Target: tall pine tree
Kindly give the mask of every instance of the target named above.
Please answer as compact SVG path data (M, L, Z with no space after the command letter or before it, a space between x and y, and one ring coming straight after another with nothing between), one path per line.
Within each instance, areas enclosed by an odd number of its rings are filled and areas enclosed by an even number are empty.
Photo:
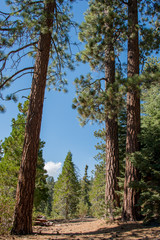
M118 86L115 75L115 60L122 48L121 41L123 41L124 36L123 35L125 27L125 21L121 21L125 18L125 10L118 1L98 1L90 1L89 5L89 9L86 13L85 17L85 21L80 28L81 31L79 35L81 41L86 43L84 52L83 50L78 57L84 61L89 62L92 69L103 73L103 77L98 79L93 80L89 74L85 79L82 75L81 78L76 80L77 93L78 97L74 101L73 107L77 107L83 123L85 123L89 120L95 120L100 122L105 121L106 147L106 181L105 200L107 208L107 214L112 220L114 219L113 214L115 208L119 206L119 198L116 191L118 188L119 162L118 141L118 135L117 114L122 101L121 95Z
M159 2L155 4L151 1L141 1L139 5L138 0L129 0L127 4L128 10L128 65L127 72L128 76L127 83L128 81L127 92L127 126L126 149L126 165L125 172L124 195L124 200L122 216L123 220L129 220L133 221L140 218L140 209L138 206L138 201L140 194L138 190L132 188L130 185L132 182L140 180L140 176L137 169L130 160L130 156L135 152L140 150L140 143L138 138L140 133L140 80L139 73L140 63L143 63L148 55L154 50L157 50L159 47L160 39L158 35L159 27L157 22L159 18L159 12L155 12L160 6ZM141 16L141 20L138 22L138 15ZM139 29L141 37L139 41Z
M129 154L139 150L140 147L138 139L138 135L140 134L140 93L138 88L137 83L134 83L128 87L127 98L127 127L126 150L126 154L127 152L126 161L125 176L124 191L123 220L137 220L139 213L137 205L138 201L139 193L135 189L128 187L131 181L139 180L139 176L138 171L132 164L129 160ZM139 74L139 55L138 32L138 19L137 0L132 0L128 2L128 61L128 78Z
M68 32L71 25L69 10L70 1L53 0L37 1L32 1L28 0L24 1L20 0L12 1L8 1L8 3L11 7L9 14L1 13L4 18L1 22L2 45L8 48L5 54L1 52L1 75L0 88L1 90L13 81L27 74L33 73L32 84L30 96L30 101L26 124L25 136L18 184L17 187L15 212L12 231L10 232L13 234L27 234L32 233L32 218L33 200L35 184L36 167L37 161L42 114L44 95L46 83L59 90L66 82L63 73L63 68L67 66L71 69L73 69L71 57L69 41ZM27 54L28 52L35 60L34 66L21 68L20 62ZM7 77L4 76L5 68L10 57L15 60L13 64L16 70L11 76ZM11 94L8 99L15 99L15 95ZM48 61L51 56L53 61ZM17 54L15 59L15 54Z

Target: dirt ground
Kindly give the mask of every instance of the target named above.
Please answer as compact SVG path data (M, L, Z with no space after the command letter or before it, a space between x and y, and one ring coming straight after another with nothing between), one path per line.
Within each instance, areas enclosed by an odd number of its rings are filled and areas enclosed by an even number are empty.
M116 223L110 224L104 220L100 220L90 218L82 220L73 220L69 222L59 221L61 222L53 222L51 226L34 226L34 235L14 236L0 236L0 240L57 240L55 239L64 240L107 240L111 239L122 240L131 240L135 239L140 240L149 240L147 239L156 240L160 240L160 226L145 226L140 222L136 223L134 222L124 223L117 221Z

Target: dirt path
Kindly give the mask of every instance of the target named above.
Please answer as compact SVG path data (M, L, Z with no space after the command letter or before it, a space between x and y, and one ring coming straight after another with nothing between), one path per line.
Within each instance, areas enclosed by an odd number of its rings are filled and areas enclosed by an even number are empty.
M108 224L104 221L106 220L88 219L82 220L84 221L77 220L69 222L65 222L55 223L51 226L34 226L34 235L20 236L0 236L0 240L57 240L55 239L64 240L107 240L111 239L124 240L149 240L147 239L154 240L160 240L160 226L156 227L145 227L140 223L130 223L124 224L126 223L117 222L113 224Z

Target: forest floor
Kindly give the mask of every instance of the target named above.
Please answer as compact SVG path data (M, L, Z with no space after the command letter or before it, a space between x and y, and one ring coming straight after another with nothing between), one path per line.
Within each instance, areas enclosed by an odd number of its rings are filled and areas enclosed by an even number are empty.
M50 221L51 226L42 226L38 225L34 226L33 231L34 229L34 235L12 236L0 236L0 240L57 240L55 239L64 240L107 240L111 239L122 240L131 240L135 239L140 240L149 240L147 239L156 240L160 240L160 226L145 226L140 222L130 222L126 223L118 221L112 223L108 223L104 220L99 220L92 218L86 218L82 220L77 219L68 222L66 221Z

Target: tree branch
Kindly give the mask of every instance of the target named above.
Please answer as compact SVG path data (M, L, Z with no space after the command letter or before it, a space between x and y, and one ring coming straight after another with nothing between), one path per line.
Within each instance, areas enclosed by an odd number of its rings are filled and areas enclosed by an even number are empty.
M15 60L12 59L13 63L11 66L11 68L16 68L17 69L19 62L20 64L21 59L28 55L29 53L33 53L35 51L30 51L26 53L21 56L17 56L19 57ZM19 55L18 53L17 55ZM12 57L11 56L11 58L12 58Z
M23 89L17 90L17 91L12 94L15 94L22 91L29 90L32 88L25 88Z
M0 14L5 15L10 15L10 13L7 13L0 11Z
M27 70L34 69L34 67L27 67L29 68L25 68L18 71L10 77L5 80L0 86L0 89L2 89L6 83L10 81L11 80L13 80L11 79L20 73Z
M0 31L11 31L15 29L16 28L0 28Z
M29 47L30 46L31 46L38 43L38 41L31 43L24 46L18 49L12 51L7 54L7 56L6 56L0 60L0 62L3 61L4 61L4 62L0 70L0 72L3 71L4 67L5 68L7 58L12 54L16 53Z
M59 55L58 50L56 46L55 42L52 37L52 40L54 47L55 50L57 55L59 68L59 72L61 72L61 60Z
M14 81L20 78L25 75L34 73L32 72L26 72L22 74L21 75L16 77L13 81Z

